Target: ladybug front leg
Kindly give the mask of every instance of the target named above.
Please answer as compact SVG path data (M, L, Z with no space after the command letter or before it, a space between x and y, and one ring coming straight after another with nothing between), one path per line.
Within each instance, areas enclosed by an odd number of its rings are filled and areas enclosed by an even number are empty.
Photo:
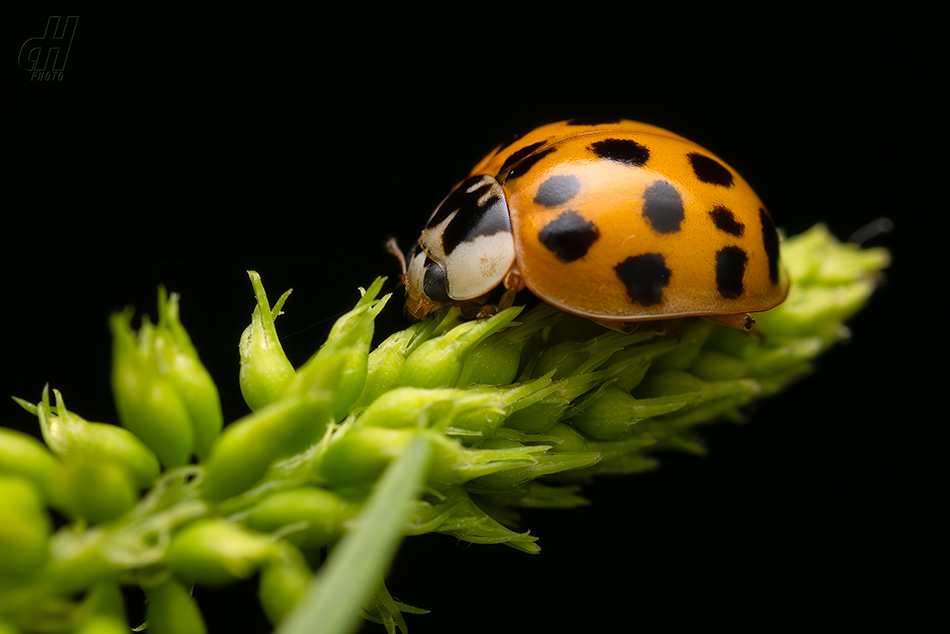
M498 311L503 310L513 305L517 293L524 289L525 285L519 270L515 265L508 272L503 279L503 284L506 289L498 303Z

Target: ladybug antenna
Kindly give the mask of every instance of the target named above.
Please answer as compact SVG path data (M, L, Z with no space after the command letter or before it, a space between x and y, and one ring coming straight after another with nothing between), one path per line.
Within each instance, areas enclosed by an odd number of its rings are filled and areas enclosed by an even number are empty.
M880 217L861 227L852 233L847 242L855 243L860 245L880 235L889 233L894 230L894 225L893 221L886 217Z
M403 253L399 247L395 237L391 237L387 240L386 245L387 251L396 257L400 265L401 271L401 278L403 283L405 285L407 269L405 257Z

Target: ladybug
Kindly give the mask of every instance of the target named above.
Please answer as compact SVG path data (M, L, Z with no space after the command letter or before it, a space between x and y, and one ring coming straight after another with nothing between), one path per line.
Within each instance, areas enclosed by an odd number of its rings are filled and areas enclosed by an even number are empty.
M403 264L408 311L419 320L448 304L490 313L489 294L500 285L505 291L498 308L512 304L515 293L526 288L550 305L616 329L629 330L637 322L699 315L739 330L750 330L755 321L749 313L769 309L785 300L789 282L779 259L779 240L773 219L751 187L728 165L703 147L662 128L630 120L594 121L576 119L544 125L507 141L489 153L435 210Z

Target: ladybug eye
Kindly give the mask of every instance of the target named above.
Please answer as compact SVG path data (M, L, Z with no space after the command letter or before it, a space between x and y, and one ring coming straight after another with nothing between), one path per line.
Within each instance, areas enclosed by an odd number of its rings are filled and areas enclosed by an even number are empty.
M423 291L428 298L436 302L445 303L450 302L445 274L441 266L434 261L427 258L423 280Z

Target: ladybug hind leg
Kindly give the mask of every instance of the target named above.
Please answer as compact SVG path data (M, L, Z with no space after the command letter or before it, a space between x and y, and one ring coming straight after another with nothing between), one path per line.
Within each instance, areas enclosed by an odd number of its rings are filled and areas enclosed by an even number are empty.
M750 313L738 313L736 314L708 315L704 315L704 318L715 323L745 332L750 332L755 323L755 319Z

